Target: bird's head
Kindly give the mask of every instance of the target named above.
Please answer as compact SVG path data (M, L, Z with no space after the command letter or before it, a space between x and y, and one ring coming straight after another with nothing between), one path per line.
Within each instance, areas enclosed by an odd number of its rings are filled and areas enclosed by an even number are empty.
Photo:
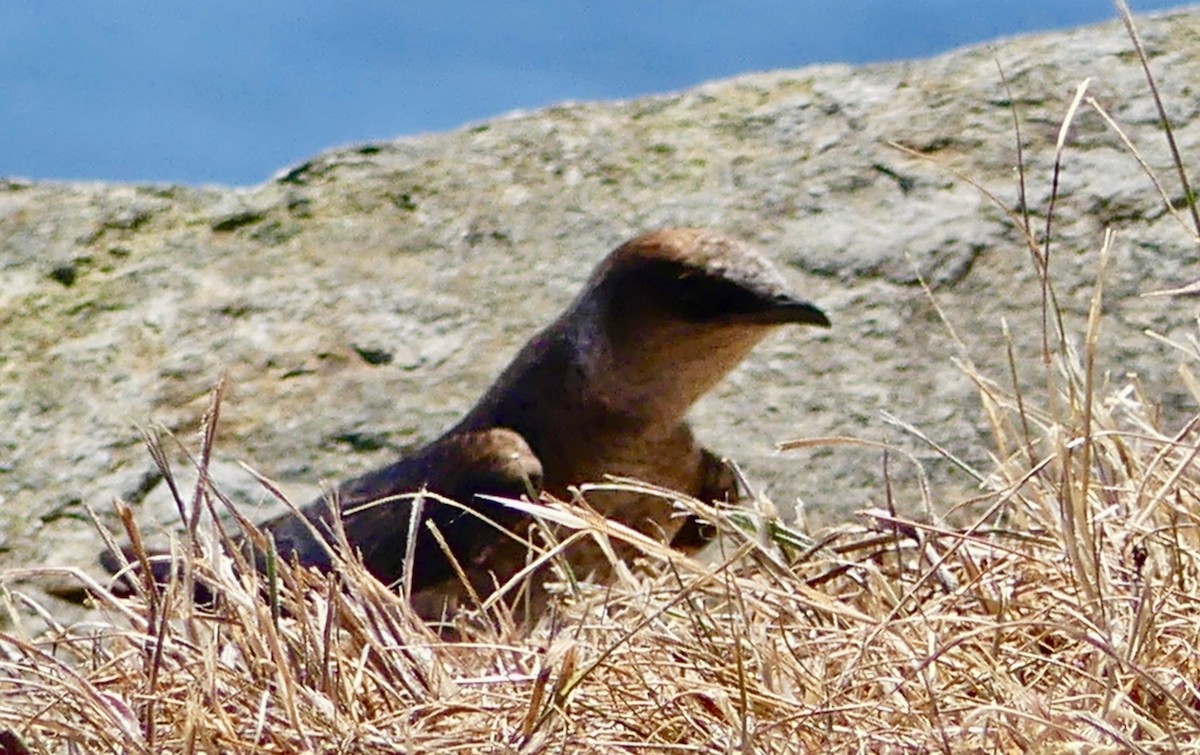
M577 335L594 357L591 377L615 406L634 415L642 408L660 415L681 414L739 363L772 330L787 323L830 327L829 319L819 308L793 294L777 268L761 255L728 236L695 229L666 229L639 236L618 247L598 266L573 308L581 311L572 320L591 330Z

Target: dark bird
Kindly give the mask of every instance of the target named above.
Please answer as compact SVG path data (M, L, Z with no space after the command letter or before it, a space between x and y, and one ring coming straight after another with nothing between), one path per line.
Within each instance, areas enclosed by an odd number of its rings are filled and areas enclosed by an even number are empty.
M525 495L536 499L543 483L542 465L521 436L509 429L495 427L446 435L399 461L339 485L333 496L320 498L303 509L304 520L288 512L259 526L274 537L276 550L285 557L294 555L301 563L327 571L333 567L330 503L340 507L346 540L358 550L364 563L379 580L391 583L402 578L408 543L414 494L424 489L452 501L470 504L472 512L431 500L424 507L413 552L413 584L418 588L454 577L453 567L444 552L427 530L431 523L443 535L463 567L470 568L472 556L486 551L486 543L496 539L499 527L514 528L522 518L510 508L476 497L486 495L518 499Z
M666 229L638 236L613 251L595 269L579 295L556 320L530 340L472 409L440 438L409 457L341 485L335 495L350 543L362 553L365 566L383 582L400 579L409 532L410 504L407 498L364 508L362 504L412 492L424 485L472 508L520 535L528 522L500 506L483 502L475 494L517 495L540 487L557 498L569 497L569 487L613 475L636 478L704 500L735 500L734 479L717 456L697 444L684 417L691 406L738 364L773 329L788 324L830 326L823 311L793 294L776 268L762 256L727 236L695 229ZM525 547L468 512L432 504L423 515L434 520L456 558L478 585L501 584L525 565ZM603 515L687 549L702 545L709 535L700 522L680 516L661 498L595 491L587 501ZM330 549L312 533L327 532L328 501L322 499L304 509L308 524L289 514L263 525L275 535L280 553L328 570ZM414 587L457 593L448 563L424 526L419 528L413 567ZM568 555L581 576L603 565L597 553L580 546Z
M431 498L423 507L418 536L413 548L413 584L418 588L453 578L453 565L427 529L433 525L449 543L456 544L455 557L466 570L473 567L468 554L486 554L488 543L495 540L499 527L516 529L522 518L510 509L476 496L537 499L542 483L542 466L520 435L506 428L492 428L446 435L387 466L339 485L331 495L317 499L302 510L303 518L287 512L258 526L273 537L277 554L327 572L333 568L337 537L332 522L330 505L340 508L345 539L353 545L373 574L382 581L395 582L402 578L414 501L422 490L452 501L471 503L469 512ZM123 548L121 557L109 550L101 554L100 563L114 575L139 562L132 548ZM152 552L150 563L152 579L161 586L170 580L174 566L166 552ZM196 601L206 604L212 601L212 591L203 583L196 588ZM260 549L251 554L260 570L265 568L265 554ZM118 593L132 592L132 584L118 584Z

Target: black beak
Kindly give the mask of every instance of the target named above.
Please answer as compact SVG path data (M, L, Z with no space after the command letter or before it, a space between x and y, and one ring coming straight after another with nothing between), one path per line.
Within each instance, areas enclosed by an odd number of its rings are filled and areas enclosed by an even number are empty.
M754 306L744 308L734 319L739 322L773 326L791 324L800 324L827 328L832 326L828 316L820 309L811 303L785 294L775 294L768 297L759 297Z
M831 328L831 323L827 315L820 309L809 302L789 297L781 297L774 310L781 318L777 321L782 324L790 323L811 325L824 328Z

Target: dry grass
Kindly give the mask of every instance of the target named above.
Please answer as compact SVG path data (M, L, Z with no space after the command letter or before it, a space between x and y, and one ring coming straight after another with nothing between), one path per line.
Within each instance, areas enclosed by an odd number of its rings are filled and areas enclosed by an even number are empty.
M736 514L703 509L726 529L724 558L705 564L678 555L565 504L551 507L550 519L592 537L639 541L652 565L644 571L626 571L610 589L584 584L566 593L530 632L519 631L500 606L456 617L457 642L444 641L415 617L406 603L351 562L336 581L278 564L272 588L253 572L238 578L226 557L203 558L179 551L196 577L219 585L223 600L211 612L195 607L183 581L160 596L118 600L97 589L112 618L106 624L60 629L33 639L1 634L0 721L35 752L186 752L544 751L787 752L806 750L1074 750L1089 744L1096 751L1180 749L1200 742L1200 534L1196 526L1196 419L1174 435L1164 433L1134 385L1102 400L1088 401L1086 367L1059 361L1057 412L1041 409L978 378L1001 454L987 497L988 509L974 527L956 530L876 512L812 545L761 511Z
M108 621L65 629L46 616L50 631L0 633L0 752L330 752L427 751L567 752L1026 751L1116 752L1200 749L1200 478L1193 460L1200 451L1200 416L1171 431L1136 383L1100 396L1092 363L1102 331L1100 282L1086 328L1074 339L1059 319L1048 269L1053 211L1040 238L1017 216L1042 279L1046 314L1036 396L1017 392L1019 364L1002 381L963 364L977 384L995 440L995 465L980 497L942 520L913 520L877 510L813 543L775 518L765 501L735 513L682 502L717 522L725 534L719 559L699 563L599 520L577 505L553 504L545 512L564 534L635 542L646 555L644 568L618 568L611 587L567 583L533 628L524 631L498 603L453 618L450 642L417 619L405 601L352 563L330 579L282 564L260 577L204 543L219 541L188 514L189 535L178 549L186 574L162 595L147 591L124 601L91 584ZM223 508L204 476L190 500L179 490L181 512ZM216 585L222 597L211 611L194 605L190 580ZM1200 404L1200 384L1185 365L1182 379ZM204 470L212 445L209 431L196 464ZM1196 366L1200 342L1178 345ZM950 528L967 510L978 512L969 527ZM1082 86L1069 112L1089 102ZM1097 255L1101 282L1108 243Z

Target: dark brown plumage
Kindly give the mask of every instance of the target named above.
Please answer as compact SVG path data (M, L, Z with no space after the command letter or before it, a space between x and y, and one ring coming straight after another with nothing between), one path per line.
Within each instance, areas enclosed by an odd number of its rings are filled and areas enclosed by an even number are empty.
M449 434L500 426L519 432L543 464L545 490L559 498L569 497L568 487L612 475L641 479L707 501L736 499L733 477L717 456L698 445L684 417L690 406L730 372L772 329L789 323L829 327L825 313L791 293L778 270L760 255L727 236L696 229L666 229L642 235L623 244L598 265L577 297L553 323L533 337L485 394ZM702 546L711 535L698 521L681 516L662 498L592 492L587 502L607 517L690 550ZM511 542L499 545L490 565L502 582L525 562L521 546ZM605 570L607 561L597 548L580 545L569 556L580 577L594 569Z
M419 588L453 577L452 565L427 529L432 523L454 548L455 558L467 568L499 533L497 527L513 528L521 518L510 509L476 497L486 495L510 498L537 497L544 475L539 461L519 434L507 429L494 427L447 435L396 462L340 485L333 496L316 500L303 510L307 521L287 513L261 524L261 528L273 536L279 554L296 556L301 563L327 570L332 566L330 547L335 540L329 523L330 503L340 507L346 539L358 550L368 569L380 580L390 584L402 578L413 502L412 494L424 488L442 497L471 506L469 512L436 500L426 501L414 551L413 584Z
M716 460L697 446L683 417L691 406L730 371L775 327L790 323L829 326L821 310L791 294L778 271L762 257L729 237L694 229L671 229L644 234L622 245L601 262L575 300L556 321L532 338L474 407L447 434L504 426L520 434L543 464L546 490L561 498L570 485L602 479L606 474L634 477L694 495L703 495L714 476L705 469Z
M456 558L464 568L472 568L473 559L485 553L501 527L515 527L521 518L511 510L475 496L488 495L508 498L537 497L542 485L542 467L520 435L501 427L448 435L387 466L341 484L330 497L322 497L303 508L304 519L289 512L262 523L259 528L273 537L279 555L328 572L333 566L337 538L330 515L330 504L340 507L346 540L354 545L375 577L390 584L402 578L415 493L424 490L450 500L471 504L471 510L451 506L431 497L424 508L414 549L412 584L418 588L448 580L454 573L445 553L428 533L432 523L455 548ZM165 585L172 576L173 565L165 553L154 553L150 565L154 582ZM122 557L107 551L101 554L101 564L112 573L118 573L128 564L137 564L135 553L126 547ZM205 604L213 598L206 585L198 585L195 598ZM255 551L254 558L260 571L265 567L264 554Z
M399 578L409 533L410 503L400 500L362 509L361 504L417 490L423 485L472 507L520 534L526 523L511 511L474 497L482 492L516 497L539 484L556 497L568 497L568 487L614 475L637 478L705 500L735 499L736 492L731 476L715 455L698 446L684 417L689 408L741 361L771 330L786 324L830 326L821 310L791 294L779 272L764 258L727 236L694 229L668 229L645 234L623 244L599 264L580 293L560 317L530 340L464 418L434 442L409 457L341 485L336 493L350 543L362 553L365 565L384 582ZM434 521L477 587L505 581L525 564L525 549L478 518L435 503L426 507L425 517ZM587 499L599 512L649 534L662 534L680 547L697 548L708 536L700 523L677 516L662 499L596 492ZM329 569L327 544L315 539L311 526L288 514L263 525L275 536L282 555L293 554L300 562ZM419 528L413 586L457 594L449 566L424 527ZM569 553L571 562L584 572L604 564L586 546ZM319 533L326 530L327 501L316 501L304 513Z

